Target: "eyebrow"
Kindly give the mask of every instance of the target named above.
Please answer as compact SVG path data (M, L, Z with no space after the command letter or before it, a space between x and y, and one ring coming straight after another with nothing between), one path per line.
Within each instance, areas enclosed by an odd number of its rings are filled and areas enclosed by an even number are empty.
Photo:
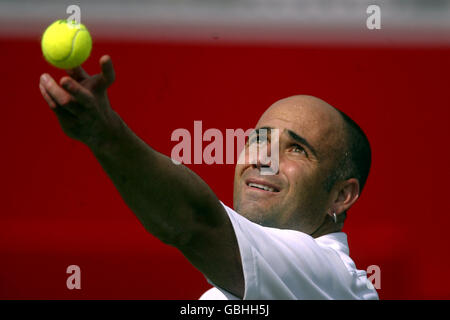
M317 152L313 146L303 137L299 135L293 131L288 129L284 129L284 132L287 132L290 137L294 140L305 146L311 151L313 155L317 158ZM275 129L271 127L262 127L255 130L258 134L259 132L259 130L264 129L268 130L271 129Z

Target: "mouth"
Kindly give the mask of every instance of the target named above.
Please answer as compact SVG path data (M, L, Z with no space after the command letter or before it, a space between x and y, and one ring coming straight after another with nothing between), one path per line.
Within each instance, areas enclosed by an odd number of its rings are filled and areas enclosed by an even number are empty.
M246 181L246 185L250 188L257 190L266 192L270 192L275 193L280 192L280 189L277 187L264 181L248 180Z

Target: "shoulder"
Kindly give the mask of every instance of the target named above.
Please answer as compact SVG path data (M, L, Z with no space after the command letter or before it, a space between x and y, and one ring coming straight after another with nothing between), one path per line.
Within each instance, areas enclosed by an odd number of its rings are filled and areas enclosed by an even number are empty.
M237 239L243 267L245 282L245 299L358 299L360 292L367 292L367 280L364 273L356 269L355 265L349 256L347 237L343 232L328 234L315 239L309 235L298 231L265 227L252 222L221 202L225 209L233 226Z
M249 220L221 202L229 217L239 243L243 245L246 243L251 244L254 250L266 251L274 247L278 247L280 249L292 250L296 253L301 253L297 250L308 247L312 250L322 251L323 246L316 242L314 238L307 234L299 231L262 226Z

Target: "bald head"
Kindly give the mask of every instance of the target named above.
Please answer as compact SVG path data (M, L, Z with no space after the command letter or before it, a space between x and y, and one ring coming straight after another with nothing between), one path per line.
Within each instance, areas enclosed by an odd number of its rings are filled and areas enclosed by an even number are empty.
M259 122L266 116L270 116L274 113L283 113L287 114L300 122L308 121L311 126L314 133L322 137L319 142L328 154L328 158L332 159L335 164L328 178L325 182L328 191L336 181L353 177L357 178L360 184L360 191L361 193L367 179L371 164L371 154L370 145L366 135L360 127L348 115L332 106L320 98L308 95L295 95L280 100L271 105L264 113Z
M305 95L296 95L279 100L271 105L263 114L257 123L256 128L275 121L282 122L285 124L289 124L288 128L297 133L302 135L315 148L318 157L320 161L334 161L337 155L344 148L345 140L345 123L339 111L326 102L316 97Z

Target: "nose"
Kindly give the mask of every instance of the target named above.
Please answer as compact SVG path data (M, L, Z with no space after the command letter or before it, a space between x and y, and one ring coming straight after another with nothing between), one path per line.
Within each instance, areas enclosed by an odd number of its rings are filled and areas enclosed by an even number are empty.
M263 143L259 144L257 148L253 148L253 150L250 150L250 162L254 168L258 169L261 175L273 175L278 173L279 163L279 145L278 141L273 141L271 142L267 141L267 143Z
M264 147L260 147L257 151L255 156L256 158L256 164L255 161L251 162L253 166L254 167L261 171L261 168L267 168L271 167L272 162L271 155L271 147L270 143L266 143Z

